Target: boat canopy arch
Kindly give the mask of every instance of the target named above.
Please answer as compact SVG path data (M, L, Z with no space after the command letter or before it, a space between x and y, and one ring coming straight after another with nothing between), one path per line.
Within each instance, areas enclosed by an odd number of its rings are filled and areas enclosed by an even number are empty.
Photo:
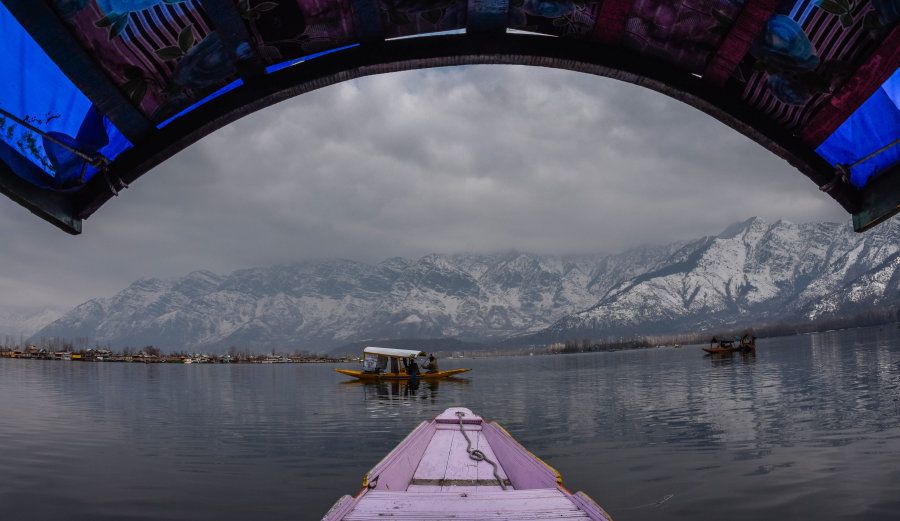
M780 0L451 0L0 0L0 192L69 233L81 233L82 221L150 169L211 132L254 111L311 90L361 76L418 68L475 64L515 64L551 67L610 77L662 92L711 115L788 161L852 215L856 230L863 231L900 210L900 8L895 0L838 1Z
M415 350L400 349L377 347L367 347L363 350L365 354L372 354L395 358L414 358L426 356L426 352Z

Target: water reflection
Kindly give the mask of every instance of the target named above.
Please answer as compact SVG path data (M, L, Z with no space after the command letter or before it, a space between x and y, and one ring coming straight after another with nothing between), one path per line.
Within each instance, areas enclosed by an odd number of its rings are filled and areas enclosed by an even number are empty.
M76 519L231 520L318 519L339 495L356 490L362 476L420 422L453 405L464 405L503 425L524 445L562 472L569 488L586 490L620 521L680 519L837 518L895 519L900 505L895 489L900 477L900 335L894 327L759 341L757 354L708 359L698 347L576 355L459 361L474 370L454 380L368 383L344 380L330 365L274 364L267 366L157 366L0 360L0 477L0 519Z
M340 385L360 390L364 401L405 401L418 399L430 401L436 403L439 389L441 385L466 385L470 383L469 378L451 377L438 380L413 379L409 380L390 380L371 382L358 380L342 381Z
M718 353L707 353L703 356L710 361L712 366L725 366L733 364L737 361L747 364L751 364L756 362L756 350L751 351Z

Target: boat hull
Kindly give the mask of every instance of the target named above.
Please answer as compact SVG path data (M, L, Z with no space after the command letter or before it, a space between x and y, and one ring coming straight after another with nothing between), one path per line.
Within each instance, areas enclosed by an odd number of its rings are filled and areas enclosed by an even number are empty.
M721 355L722 354L731 354L739 350L735 348L703 348L703 352L704 351L709 354Z
M484 421L481 417L464 408L453 407L428 422L424 421L363 477L362 489L357 495L341 497L322 521L358 521L387 519L413 519L518 520L583 519L597 521L611 521L609 515L582 492L572 493L562 486L562 479L558 472L521 446L512 436L496 423ZM478 451L479 457L473 457L471 451Z
M703 352L704 351L709 354L730 354L738 352L745 353L751 353L755 352L755 346L742 346L744 347L726 348L703 348Z
M359 379L363 381L406 381L410 379L410 375L403 373L366 373L360 370L340 369L335 369L335 371L341 374ZM470 371L469 367L460 369L454 369L443 371L420 373L417 377L422 380L428 380L448 378Z

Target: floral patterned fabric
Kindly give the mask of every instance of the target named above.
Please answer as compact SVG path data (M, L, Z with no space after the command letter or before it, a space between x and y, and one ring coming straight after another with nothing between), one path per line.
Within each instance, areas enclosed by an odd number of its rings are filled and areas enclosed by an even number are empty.
M509 27L519 30L577 38L584 38L589 37L593 30L603 1L547 0L511 0L509 10Z
M627 22L623 44L640 52L663 59L695 73L701 73L734 22L741 10L744 0L636 0Z
M74 34L133 103L155 122L162 121L234 79L236 70L232 58L233 52L225 47L197 0L51 0L52 5L71 28Z
M784 3L776 14L770 19L745 60L735 72L733 80L741 89L744 100L789 129L800 128L843 86L856 68L878 45L890 29L900 18L900 3L895 0L874 1L862 0L800 0Z
M467 2L463 0L379 0L378 4L380 9L382 25L385 29L386 38L453 30L464 28L467 20Z
M281 0L275 1L237 0L237 4L260 55L267 64L274 64L355 42L356 30L352 8L348 0Z
M197 0L48 0L117 85L155 122L159 122L237 78L234 56L255 52L267 66L358 42L355 14L350 0L234 0L238 12L245 22L253 46L229 50ZM900 20L900 0L788 0L778 9L732 78L743 99L791 129L801 125L846 79L854 65L867 55L886 31ZM667 61L694 74L702 74L739 16L746 0L636 0L623 4L629 10L619 44L643 54ZM603 27L597 27L603 0L510 0L508 22L509 28L591 41ZM467 24L467 0L375 0L385 38L463 29Z

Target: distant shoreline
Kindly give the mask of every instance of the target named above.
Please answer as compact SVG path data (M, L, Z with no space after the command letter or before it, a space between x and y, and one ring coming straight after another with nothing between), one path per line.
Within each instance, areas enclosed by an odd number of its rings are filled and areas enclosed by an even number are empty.
M900 320L877 321L873 323L857 323L849 326L845 321L826 321L792 325L782 324L764 325L758 328L747 328L687 334L635 336L617 341L595 342L589 339L573 340L551 344L525 346L517 348L499 348L476 350L433 350L442 359L490 358L608 352L629 350L700 346L706 344L711 337L732 338L748 331L758 338L776 338L889 326L900 326ZM227 364L340 363L358 363L358 355L331 356L323 354L249 354L245 352L234 352L219 355L178 353L164 354L158 349L149 346L136 353L129 350L117 352L102 348L74 349L68 344L62 341L62 348L40 347L30 345L25 348L5 346L0 346L0 358L105 363ZM379 344L376 339L371 344Z
M346 357L269 355L252 355L245 358L236 358L229 355L153 355L142 353L125 355L120 353L98 354L99 350L74 351L50 351L46 349L31 346L23 350L0 350L0 358L23 360L38 360L89 363L133 363L156 364L214 364L218 365L227 364L274 364L297 363L343 363L352 361Z
M141 354L85 357L81 352L43 352L39 349L35 352L0 349L0 359L59 361L86 363L116 363L175 364L187 365L196 364L210 365L245 364L323 364L356 363L360 361L354 357L305 356L269 355L251 355L247 358L235 359L226 359L227 355L195 355L191 356L173 355L154 356ZM641 350L673 349L675 344L645 345L625 345L600 344L590 346L586 349L580 348L555 350L550 346L511 350L482 351L464 352L461 357L451 353L436 351L441 359L450 360L542 356L547 356ZM819 330L785 333L762 336L757 338L780 338L804 335L813 335L852 330L880 328L888 326L900 327L900 320L879 324L861 325ZM705 345L705 341L679 344L679 348L698 347Z

